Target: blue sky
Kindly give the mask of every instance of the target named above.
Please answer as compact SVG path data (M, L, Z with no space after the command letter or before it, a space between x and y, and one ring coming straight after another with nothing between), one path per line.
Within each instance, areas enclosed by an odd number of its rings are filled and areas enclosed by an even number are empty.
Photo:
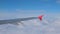
M26 10L44 10L48 12L55 13L53 12L57 13L55 12L59 13L60 9L60 2L59 4L58 0L0 0L0 9L5 10L9 10L8 11L9 12L15 12L17 10L15 9ZM1 12L1 11L0 10L0 12ZM5 11L6 12L8 12L6 11ZM26 11L25 10L25 12L26 12ZM3 12L4 12L4 11L3 11Z
M23 15L29 16L27 15L34 16L32 15L37 16L41 14L45 14L49 15L47 14L55 15L60 13L60 0L0 0L0 12L1 16L0 14L1 18L3 18L4 19L6 15L7 17L5 18L10 17L8 18L12 17L10 18L15 17L17 17L17 14L19 18L19 14L21 17L21 15L25 16Z

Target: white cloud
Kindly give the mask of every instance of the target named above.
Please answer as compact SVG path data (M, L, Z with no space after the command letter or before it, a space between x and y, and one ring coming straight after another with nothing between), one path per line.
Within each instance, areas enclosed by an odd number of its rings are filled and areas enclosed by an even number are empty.
M51 15L49 15L49 16L47 15L49 18L46 17L44 16L45 17L41 23L38 19L37 20L24 21L22 22L23 23L25 24L25 26L22 25L20 24L19 26L11 25L10 23L9 25L0 25L0 33L3 34L7 33L7 34L60 34L59 32L60 32L60 18L59 18L60 16L58 16L56 15L54 16L53 14L52 18L50 18ZM14 18L14 17L24 17L25 16L25 17L32 17L32 16L35 16L35 15L24 15L24 14L20 14L17 12L17 14L16 13L11 13L9 14L9 13L0 13L0 16L3 17L3 18L10 17L11 18L13 17ZM56 18L55 16L57 16ZM8 28L6 28L7 26ZM23 15L23 16L22 15ZM36 15L37 16L37 15ZM11 16L11 17L10 17Z
M10 33L10 34L59 34L60 31L59 28L56 28L56 27L60 27L60 25L59 25L60 23L59 22L60 22L60 19L58 19L54 21L54 19L51 24L45 25L37 20L37 21L36 20L31 20L31 21L23 21L23 22L26 25L26 27L23 26L22 25L19 25L19 27L18 26L8 25L9 26L8 29L2 29L5 30L5 33L8 33L9 34ZM0 30L1 33L3 33L4 31L2 31ZM50 23L49 21L47 21L48 23ZM44 23L46 22L44 21ZM22 28L20 26L22 26ZM7 31L7 30L9 30ZM55 18L56 19L56 18ZM50 20L50 19L49 20ZM5 26L5 25L4 25ZM7 25L6 26L7 26Z
M7 11L9 10L2 11L4 10L0 10L1 11L0 14L0 19L6 19L17 18L29 17L34 17L38 16L42 14L45 14L46 11L44 10L24 10L16 9L16 11L10 12ZM6 11L8 12L5 12Z
M33 13L37 14L34 12L38 12L43 13L47 11L43 10L24 10L16 9L17 12L21 12L24 13L29 12L26 14L30 13L33 14L31 13L35 14Z

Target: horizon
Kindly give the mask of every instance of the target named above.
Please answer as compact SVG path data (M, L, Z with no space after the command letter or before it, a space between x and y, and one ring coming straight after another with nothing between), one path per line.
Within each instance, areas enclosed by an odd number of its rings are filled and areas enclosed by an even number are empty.
M60 0L0 0L0 20L1 20L5 19L3 20L9 19L22 18L32 17L36 17L40 15L44 15L43 21L40 22L38 19L34 20L25 21L21 21L26 25L25 27L22 25L21 24L18 26L10 24L8 24L0 25L0 34L60 34Z

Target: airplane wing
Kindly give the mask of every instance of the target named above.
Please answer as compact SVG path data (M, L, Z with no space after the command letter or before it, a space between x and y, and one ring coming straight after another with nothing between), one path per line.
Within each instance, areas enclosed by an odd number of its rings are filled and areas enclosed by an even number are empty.
M16 24L21 23L21 21L32 20L33 19L37 19L37 17L31 17L27 18L20 18L12 19L4 20L0 20L0 25L3 24L15 24L18 25Z
M17 24L21 23L21 21L23 21L35 19L39 18L41 21L42 17L40 15L39 17L35 17L23 18L12 19L6 20L0 20L0 25L5 24L12 24L19 25Z

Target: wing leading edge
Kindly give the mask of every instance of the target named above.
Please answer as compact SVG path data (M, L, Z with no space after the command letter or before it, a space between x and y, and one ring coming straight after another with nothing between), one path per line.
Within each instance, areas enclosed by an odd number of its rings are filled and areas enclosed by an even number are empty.
M20 18L14 19L4 20L0 20L0 25L5 24L12 24L19 25L17 24L22 22L20 21L32 20L33 19L37 19L37 17L31 17L27 18Z
M21 21L31 20L34 19L38 19L42 20L42 16L38 16L40 17L35 17L23 18L12 19L6 20L0 20L0 25L5 24L12 24L19 25L17 24L21 23Z

